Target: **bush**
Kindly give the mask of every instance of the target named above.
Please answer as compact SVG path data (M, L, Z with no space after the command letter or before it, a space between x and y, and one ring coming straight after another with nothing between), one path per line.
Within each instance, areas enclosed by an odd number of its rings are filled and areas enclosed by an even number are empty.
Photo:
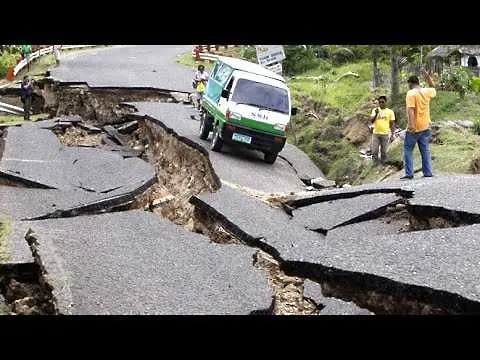
M475 92L480 92L480 77L472 77L470 81L470 89Z
M10 66L15 66L19 57L19 55L15 53L3 52L0 56L0 78L5 78L7 74L8 68Z
M337 140L342 137L342 132L341 128L334 126L328 126L322 130L320 137L319 138L320 141L332 141Z
M331 56L332 62L336 65L342 65L348 62L353 60L355 57L354 53L348 48L344 47L340 47L332 52Z
M480 135L480 120L476 120L475 119L474 124L473 130L476 135Z
M254 62L256 63L257 61L256 54L256 50L254 46L248 45L246 46L241 46L239 52L239 54L240 58L245 59L243 60Z
M439 84L440 89L447 91L454 91L459 93L462 98L470 87L470 81L472 77L472 73L469 69L462 67L447 67L442 73L440 77Z

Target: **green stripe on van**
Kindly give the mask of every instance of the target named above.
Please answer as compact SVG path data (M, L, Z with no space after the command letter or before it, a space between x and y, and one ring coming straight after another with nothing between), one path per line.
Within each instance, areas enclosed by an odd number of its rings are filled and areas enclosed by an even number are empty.
M274 128L272 124L264 123L243 117L239 120L235 119L230 119L228 122L233 125L237 124L240 126L248 128L254 130L258 130L270 134L277 136L286 137L285 131L279 130ZM203 107L217 120L221 121L223 123L227 122L225 116L217 107L212 104L209 98L204 97ZM223 127L223 124L220 125Z

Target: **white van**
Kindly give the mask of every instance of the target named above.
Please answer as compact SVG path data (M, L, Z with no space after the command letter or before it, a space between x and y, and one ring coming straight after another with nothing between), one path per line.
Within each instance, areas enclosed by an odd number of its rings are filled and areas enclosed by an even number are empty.
M203 98L203 109L200 126L200 138L206 140L212 130L211 150L220 151L224 142L261 151L264 153L264 158L267 163L273 164L286 143L286 132L291 116L296 114L297 109L291 107L290 91L283 77L257 64L239 59L224 57L219 57L211 74Z

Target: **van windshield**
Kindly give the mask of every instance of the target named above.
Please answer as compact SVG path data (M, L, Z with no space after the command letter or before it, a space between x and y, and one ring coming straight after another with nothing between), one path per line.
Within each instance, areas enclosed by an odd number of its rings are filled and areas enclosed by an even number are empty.
M258 107L262 109L266 109L283 113L290 114L288 96L287 90L273 86L245 79L239 79L235 87L232 98L231 100L239 104L244 104Z

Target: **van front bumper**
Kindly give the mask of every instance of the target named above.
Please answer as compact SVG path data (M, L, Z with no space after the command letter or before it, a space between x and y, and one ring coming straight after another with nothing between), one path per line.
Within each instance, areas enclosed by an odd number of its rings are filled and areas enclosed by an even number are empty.
M232 124L226 123L223 127L220 135L223 141L227 143L246 147L252 149L272 153L279 153L283 149L287 137L275 135L252 129L239 126L236 124ZM251 139L250 143L239 142L239 141L233 139L234 134L246 135Z

